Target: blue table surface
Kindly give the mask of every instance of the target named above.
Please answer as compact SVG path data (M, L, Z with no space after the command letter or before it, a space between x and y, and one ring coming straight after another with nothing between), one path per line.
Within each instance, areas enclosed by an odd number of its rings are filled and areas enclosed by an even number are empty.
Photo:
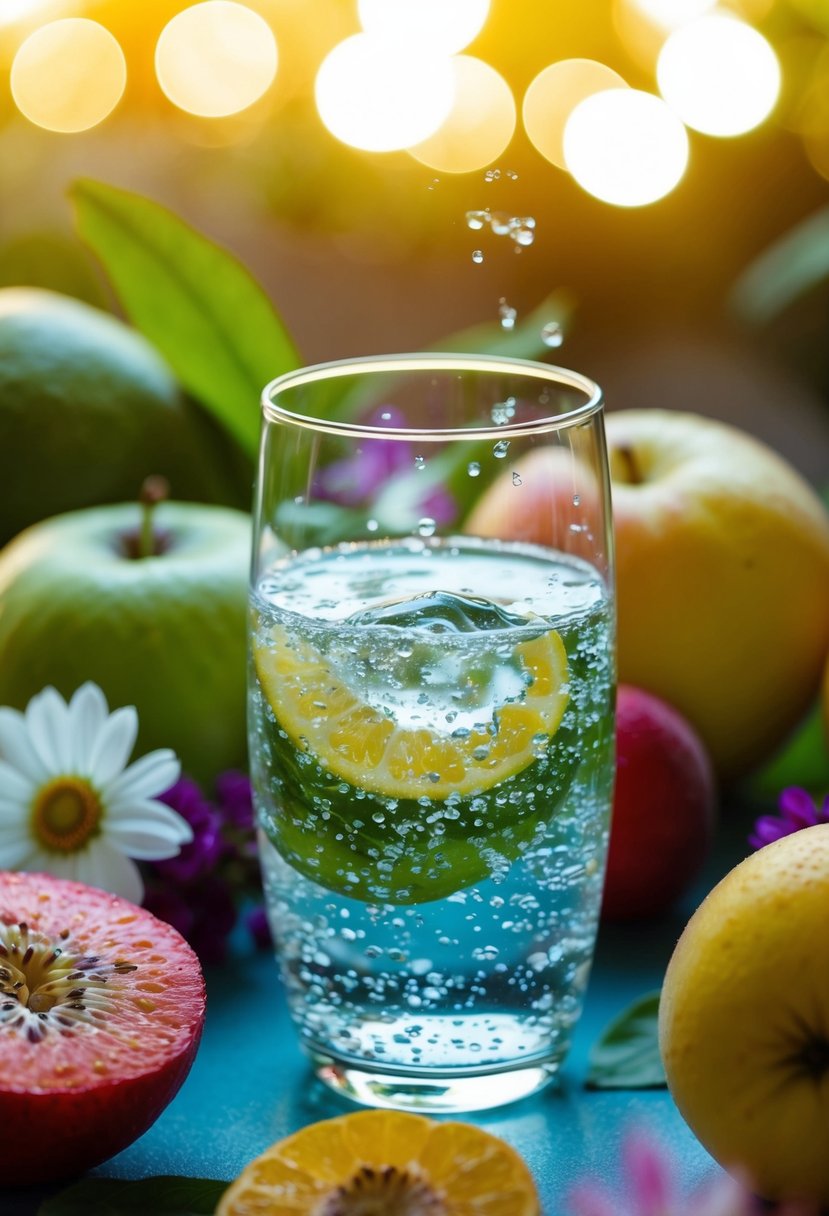
M619 1148L631 1127L652 1133L674 1159L681 1188L687 1190L719 1170L682 1119L666 1090L588 1091L584 1085L589 1051L610 1020L641 995L659 987L674 944L695 903L713 883L746 852L747 813L738 811L724 818L716 851L692 896L656 923L602 925L586 1002L559 1084L511 1106L463 1117L504 1138L522 1154L537 1181L545 1216L567 1216L566 1195L574 1184L591 1177L619 1186ZM298 1047L272 956L239 948L227 965L208 973L208 1010L203 1039L194 1066L177 1097L147 1133L126 1150L92 1172L95 1176L130 1179L169 1174L232 1180L246 1163L272 1143L314 1121L356 1109L316 1081ZM0 1192L1 1216L34 1216L43 1197L57 1189Z

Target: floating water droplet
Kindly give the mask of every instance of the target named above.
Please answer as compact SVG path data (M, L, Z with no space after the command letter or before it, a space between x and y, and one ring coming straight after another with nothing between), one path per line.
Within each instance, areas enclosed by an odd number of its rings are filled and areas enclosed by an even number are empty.
M437 525L435 520L430 517L424 517L419 520L417 527L417 531L419 535L426 537L434 535Z
M503 425L512 420L514 417L516 409L516 399L513 397L509 397L504 401L496 404L492 407L491 416L493 422L497 425Z
M515 486L521 486L523 483L521 476L516 472L512 472L512 484Z
M493 455L498 459L504 459L507 455L510 445L508 440L501 440L496 443L493 448Z
M572 497L572 502L574 506L579 506L581 502L580 494L576 493Z
M534 243L535 237L534 229L526 226L513 226L510 231L510 236L515 243L517 249L530 246Z
M416 469L421 470L425 469L426 465L425 458L421 455L415 455L414 461Z
M518 180L518 174L515 170L507 169L506 172L506 177L512 180Z
M490 221L490 215L488 209L482 210L471 210L466 212L466 222L469 229L474 230L482 230Z
M543 326L541 332L541 338L544 344L549 348L554 349L560 347L564 340L564 334L560 323L556 321L550 321Z
M482 250L477 249L472 252L472 261L477 264L481 264L484 259L484 255Z
M498 309L500 322L502 329L509 331L514 329L517 316L517 310L508 304L504 298L501 298Z
M514 220L508 213L501 211L495 211L491 213L490 224L492 232L496 235L507 235L510 233Z
M378 531L379 525L378 521L374 518L366 520L366 531L373 533Z
M468 464L467 469L468 475L471 477L478 477L480 474L481 468L478 462L473 461Z
M501 179L501 173L500 169L488 169L485 174L485 181L489 182Z

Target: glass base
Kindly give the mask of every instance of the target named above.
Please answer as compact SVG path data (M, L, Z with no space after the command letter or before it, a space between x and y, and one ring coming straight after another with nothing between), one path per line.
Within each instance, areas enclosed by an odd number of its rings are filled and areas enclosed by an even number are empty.
M484 1072L460 1077L443 1073L391 1074L343 1062L313 1051L310 1056L317 1075L330 1089L361 1105L430 1114L459 1114L498 1107L526 1097L547 1086L557 1075L558 1063L554 1061L530 1064L509 1070Z

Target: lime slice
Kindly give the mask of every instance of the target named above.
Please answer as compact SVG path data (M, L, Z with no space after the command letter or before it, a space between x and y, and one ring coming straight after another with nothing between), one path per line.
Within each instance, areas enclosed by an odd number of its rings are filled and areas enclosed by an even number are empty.
M553 629L515 646L514 658L524 675L526 690L520 701L507 702L495 711L492 727L463 733L407 728L361 698L345 684L337 668L307 641L298 640L278 625L271 632L269 644L254 648L254 660L260 685L280 725L299 751L312 753L322 768L357 789L395 799L416 799L422 796L441 802L453 795L463 798L486 791L526 768L541 754L560 725L569 699L567 654L559 634Z

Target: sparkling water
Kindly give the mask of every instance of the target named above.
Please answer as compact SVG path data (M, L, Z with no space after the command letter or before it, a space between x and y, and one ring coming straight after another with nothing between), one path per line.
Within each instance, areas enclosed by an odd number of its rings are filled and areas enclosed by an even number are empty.
M304 1045L330 1080L367 1101L434 1109L472 1109L528 1093L553 1075L567 1049L588 977L601 895L612 778L612 621L605 582L587 562L530 545L421 536L316 549L278 563L265 573L252 598L251 747L267 904L290 1005Z

